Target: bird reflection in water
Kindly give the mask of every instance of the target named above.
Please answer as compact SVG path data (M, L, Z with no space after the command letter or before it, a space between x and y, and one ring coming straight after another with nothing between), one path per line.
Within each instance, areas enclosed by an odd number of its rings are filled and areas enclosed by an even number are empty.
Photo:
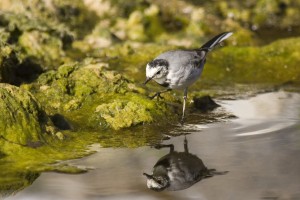
M174 144L164 145L160 144L155 146L156 149L166 148L170 148L170 152L166 155L161 158L154 166L152 175L146 173L142 174L147 177L147 187L155 191L159 191L168 190L173 191L178 190L182 190L190 187L201 180L212 177L215 175L223 175L227 173L227 171L222 172L218 172L214 169L208 169L204 164L202 160L195 155L189 153L187 140L185 137L184 142L184 152L178 152L174 151Z

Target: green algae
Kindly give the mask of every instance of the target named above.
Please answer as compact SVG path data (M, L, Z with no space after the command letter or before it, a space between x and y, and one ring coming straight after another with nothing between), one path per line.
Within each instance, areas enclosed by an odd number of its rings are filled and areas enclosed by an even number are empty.
M168 133L173 126L170 125L166 126L148 125L134 127L130 129L125 129L117 131L110 130L86 131L62 131L65 137L65 140L56 140L48 141L47 145L45 145L35 148L23 146L0 139L0 148L1 152L4 152L0 158L0 176L5 178L0 178L0 196L4 197L10 195L12 195L25 188L31 185L34 180L43 172L54 172L74 174L87 172L87 168L81 168L64 164L63 160L79 158L86 156L94 152L88 147L93 144L99 144L103 147L135 148L147 145L155 144L163 139L163 133Z
M97 138L92 133L86 134L83 133L78 137L69 132L57 132L57 128L54 127L50 119L34 96L26 90L7 84L0 83L0 106L2 113L0 119L0 177L0 196L6 196L15 193L31 184L39 175L43 171L58 171L72 173L81 173L83 169L77 169L71 166L51 165L59 160L75 158L91 153L86 150L87 145L96 142Z
M231 47L229 46L213 53L210 56L203 74L203 79L218 82L251 83L258 83L281 84L288 82L300 83L299 56L300 38L291 38L289 39L283 39L262 47Z
M48 131L48 134L55 134L51 131L55 131L51 127L52 125L50 120L47 116L42 108L35 98L29 92L7 84L0 84L0 95L1 99L0 104L1 111L6 114L2 114L0 118L0 128L1 138L9 142L26 146L34 146L43 144L47 135L45 135Z
M64 164L60 164L59 161L69 159L79 158L91 154L91 151L87 150L87 146L98 141L98 134L89 132L89 133L82 132L81 134L76 134L69 131L63 131L67 138L62 141L58 140L48 141L48 144L37 148L27 147L0 139L0 148L2 152L5 152L5 156L0 158L0 176L2 177L0 180L0 196L4 197L15 193L27 187L38 177L41 172L48 171L52 171L66 173L82 173L87 170L79 168L73 166L69 166Z
M10 195L30 185L39 175L42 171L52 171L68 173L81 173L85 171L84 169L54 163L59 162L57 161L81 157L92 153L86 148L91 144L98 142L98 134L90 132L82 132L79 134L68 131L61 131L57 132L57 128L54 127L50 119L34 96L26 90L7 84L0 83L0 95L1 99L0 104L1 111L3 112L0 118L0 171L0 196L5 196Z
M131 127L139 124L150 123L162 118L168 110L166 106L159 105L157 102L149 100L147 97L143 97L133 94L129 96L128 94L125 98L123 97L116 99L112 102L104 104L97 105L95 112L100 115L100 117L104 118L107 123L114 129L117 130L123 128Z

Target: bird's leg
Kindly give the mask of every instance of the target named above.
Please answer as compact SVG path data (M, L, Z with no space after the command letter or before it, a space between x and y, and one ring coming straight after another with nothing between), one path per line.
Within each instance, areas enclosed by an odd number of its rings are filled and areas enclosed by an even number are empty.
M171 89L168 88L168 89L158 92L157 92L152 96L148 97L151 99L155 99L153 98L158 97L158 99L161 98L161 99L164 98L159 95L166 92L173 90Z
M186 137L185 135L184 142L184 147L185 153L189 153L188 146L188 142L186 138Z
M185 114L186 103L187 97L188 88L186 88L185 87L184 92L183 101L184 99L183 104L183 111L181 120L181 124L185 123L184 122Z

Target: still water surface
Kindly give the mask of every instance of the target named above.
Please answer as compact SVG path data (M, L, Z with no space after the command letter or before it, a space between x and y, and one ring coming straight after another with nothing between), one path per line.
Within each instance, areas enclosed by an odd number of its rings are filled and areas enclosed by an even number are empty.
M92 168L88 173L73 175L57 173L44 173L29 187L7 199L11 200L64 199L69 200L118 199L189 199L212 200L254 200L258 199L285 200L300 200L300 94L283 92L276 92L259 95L245 100L223 101L218 102L226 110L239 117L225 122L204 125L188 124L178 130L184 132L186 128L193 129L193 133L186 136L190 153L198 157L208 169L215 169L219 172L229 171L225 174L203 179L184 190L155 192L147 188L144 172L151 174L153 166L160 158L169 153L169 148L156 149L149 147L142 147L134 149L120 148L105 148L95 145L91 148L98 150L94 155L77 160L68 161L72 165ZM184 152L184 136L171 137L170 140L163 141L163 144L173 144L177 152Z

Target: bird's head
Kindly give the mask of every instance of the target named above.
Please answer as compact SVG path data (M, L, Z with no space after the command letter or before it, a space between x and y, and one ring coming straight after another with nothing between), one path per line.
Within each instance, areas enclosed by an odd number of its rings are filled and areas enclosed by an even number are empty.
M145 84L151 80L153 79L158 82L160 80L165 80L168 73L168 68L169 64L167 60L163 59L155 59L147 64L146 69L146 80L144 84Z
M164 176L157 176L151 175L144 173L143 173L147 178L147 187L152 190L157 191L161 191L165 189L170 186L168 178Z

